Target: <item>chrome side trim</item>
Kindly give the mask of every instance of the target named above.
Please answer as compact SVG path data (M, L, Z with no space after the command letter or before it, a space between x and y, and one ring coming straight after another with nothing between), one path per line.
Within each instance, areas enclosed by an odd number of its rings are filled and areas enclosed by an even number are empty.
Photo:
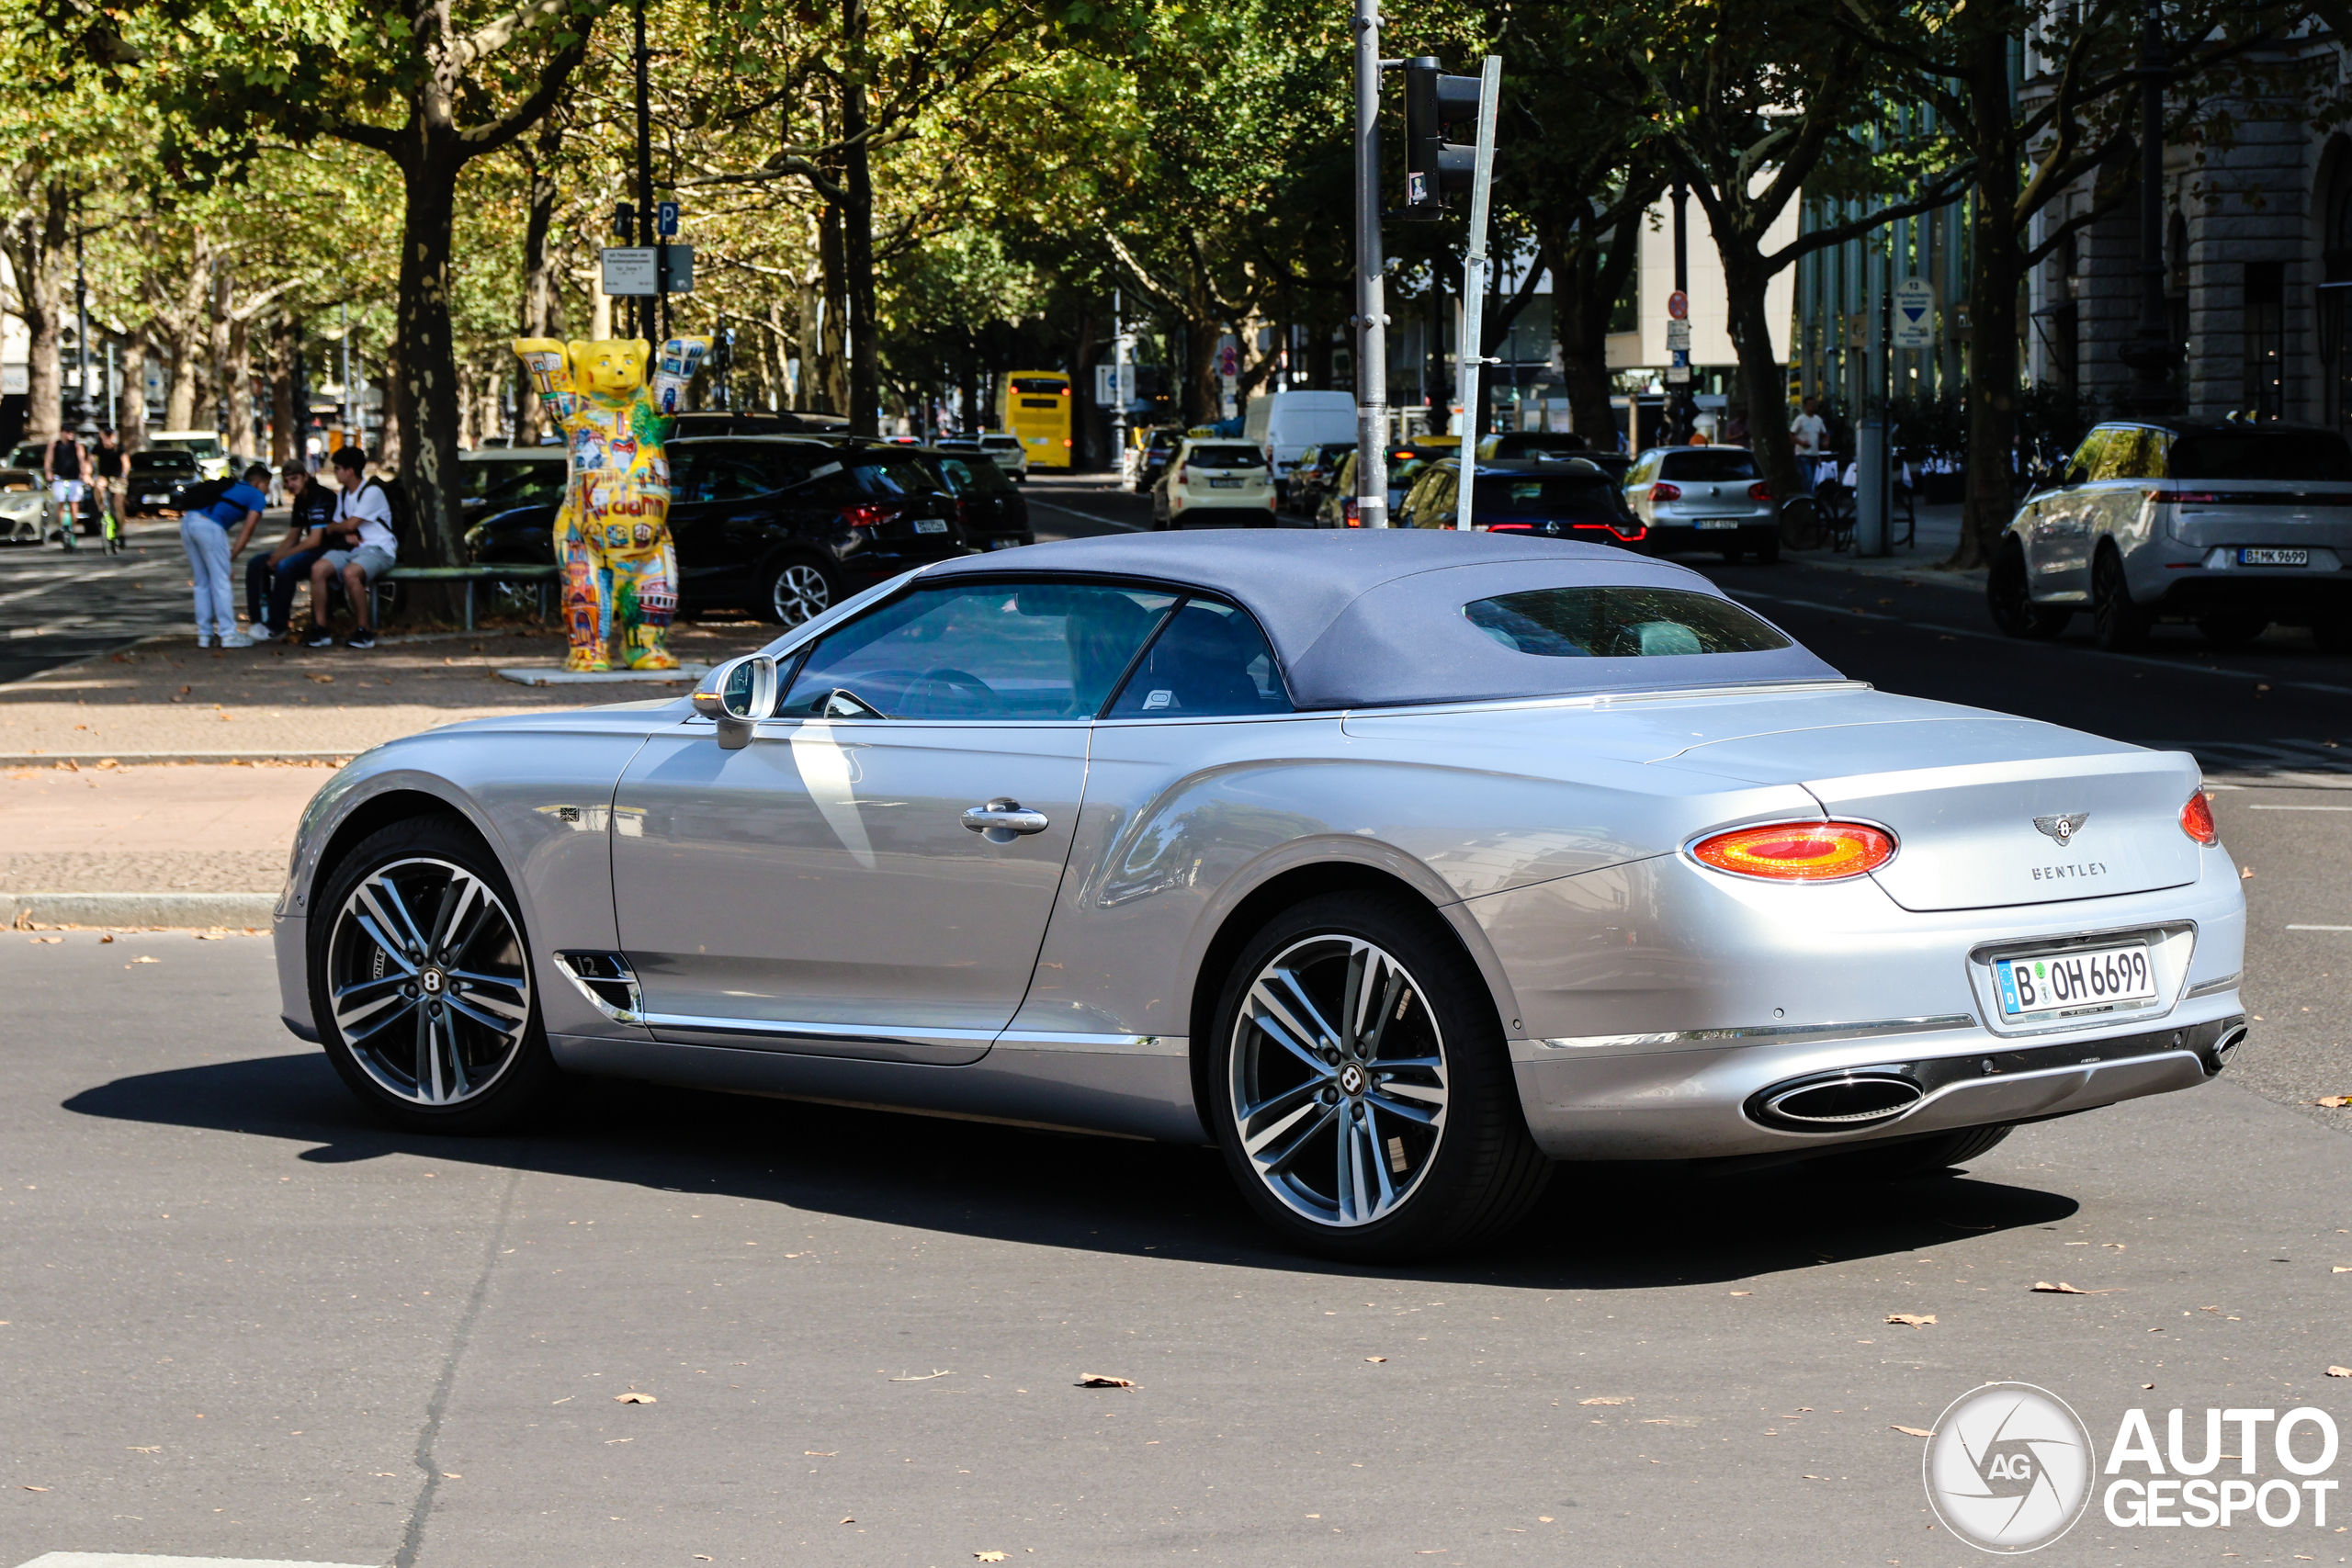
M915 1042L929 1043L993 1043L1001 1031L928 1027L898 1028L858 1024L733 1019L698 1015L649 1014L642 1021L655 1029L671 1028L713 1033L778 1039L797 1038L879 1044Z
M1601 1048L1635 1049L1705 1044L1750 1043L1835 1038L1865 1038L1976 1027L1977 1020L1971 1014L1955 1014L1814 1025L1759 1025L1668 1032L1540 1039L1533 1043L1554 1051Z
M1189 1054L1189 1041L1186 1037L1053 1032L1007 1031L995 1037L998 1048L1042 1052L1102 1053L1133 1055L1183 1056Z
M2226 991L2239 986L2244 976L2242 971L2225 976L2196 985L2188 988L2184 995L2185 999L2199 998Z

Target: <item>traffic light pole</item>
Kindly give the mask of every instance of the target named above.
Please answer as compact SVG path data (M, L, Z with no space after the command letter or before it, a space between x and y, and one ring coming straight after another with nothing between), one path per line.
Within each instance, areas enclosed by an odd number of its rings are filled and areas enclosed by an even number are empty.
M1357 256L1354 373L1359 434L1356 488L1358 524L1364 528L1388 527L1386 460L1387 379L1380 172L1380 91L1381 74L1379 0L1354 0L1355 187Z
M1490 54L1483 62L1468 236L1465 253L1462 320L1458 347L1457 389L1463 410L1455 527L1465 532L1472 527L1483 365L1483 314L1488 260L1487 243L1501 60Z

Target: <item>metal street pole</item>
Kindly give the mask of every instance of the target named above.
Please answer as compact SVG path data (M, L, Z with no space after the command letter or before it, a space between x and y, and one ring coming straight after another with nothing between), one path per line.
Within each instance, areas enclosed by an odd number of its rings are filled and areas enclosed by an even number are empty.
M1678 179L1673 186L1673 246L1674 292L1682 295L1687 304L1689 285L1688 262L1687 182ZM1670 417L1667 435L1668 442L1689 442L1694 423L1689 418L1690 382L1680 382L1669 395Z
M1357 247L1355 370L1359 438L1356 485L1358 523L1364 528L1388 527L1385 447L1387 387L1383 247L1379 168L1380 52L1378 0L1354 0L1355 208Z
M1458 355L1457 384L1464 412L1455 527L1465 532L1473 527L1473 502L1477 458L1477 427L1482 390L1483 348L1483 306L1487 290L1487 241L1501 60L1491 53L1483 62L1468 237L1465 252L1463 311Z
M1114 339L1113 434L1118 470L1124 482L1127 452L1127 420L1129 344L1124 326L1122 289L1114 287Z
M666 248L661 248L656 228L650 127L650 51L646 41L646 0L636 0L634 10L634 49L636 133L639 243L655 249L657 294L650 299L639 297L637 303L639 334L652 343L660 319L656 308L666 310L669 284Z
M344 404L343 423L347 442L356 431L357 419L352 377L352 369L349 306L342 306L340 345L341 361L340 373Z
M2170 331L2165 291L2163 152L2163 88L2165 75L2161 0L2144 0L2141 64L2136 73L2142 83L2141 274L2140 321L2133 338L2120 355L2135 375L2126 403L2143 416L2170 412L2177 406L2172 378L2180 355Z

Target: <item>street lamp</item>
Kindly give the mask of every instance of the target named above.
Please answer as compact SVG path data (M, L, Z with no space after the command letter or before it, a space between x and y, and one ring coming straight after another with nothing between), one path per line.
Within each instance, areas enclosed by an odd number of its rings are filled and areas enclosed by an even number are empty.
M2179 405L2172 377L2181 353L2171 333L2166 306L2163 174L2165 51L2162 30L2161 0L2144 0L2141 64L2135 73L2142 82L2141 272L2140 319L2132 341L2122 348L2120 357L2135 375L2126 400L2133 412L2145 417L2171 412Z

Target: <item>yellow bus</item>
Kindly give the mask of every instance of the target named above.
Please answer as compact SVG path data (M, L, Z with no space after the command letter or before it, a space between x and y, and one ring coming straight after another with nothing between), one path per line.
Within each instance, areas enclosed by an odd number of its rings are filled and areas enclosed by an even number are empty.
M1071 387L1069 376L1057 371L1015 371L1005 376L999 400L999 424L1019 439L1029 468L1068 469L1074 460Z

